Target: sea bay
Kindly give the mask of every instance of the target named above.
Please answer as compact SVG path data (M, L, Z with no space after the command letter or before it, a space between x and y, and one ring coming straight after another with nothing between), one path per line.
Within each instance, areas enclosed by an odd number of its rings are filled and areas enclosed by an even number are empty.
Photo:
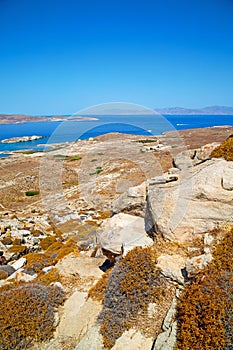
M39 150L44 149L45 145L49 146L49 144L56 143L72 142L81 139L86 139L110 132L117 132L142 135L158 135L163 132L176 129L179 130L194 128L198 128L228 125L233 125L233 115L168 115L164 116L160 115L106 115L102 116L94 116L99 120L91 120L75 121L71 120L63 121L51 121L29 122L13 124L4 124L0 125L0 140L15 137L38 135L45 138L33 141L7 144L0 143L0 152L4 152L22 150Z

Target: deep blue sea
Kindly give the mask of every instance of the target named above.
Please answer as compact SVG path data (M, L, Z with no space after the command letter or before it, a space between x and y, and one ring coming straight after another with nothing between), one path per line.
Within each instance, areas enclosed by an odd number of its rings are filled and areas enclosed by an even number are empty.
M0 125L0 140L13 137L37 135L46 137L39 140L27 142L7 144L0 143L0 152L14 151L19 150L40 150L52 143L60 143L74 141L81 139L85 139L109 132L118 132L142 135L158 135L165 131L186 129L226 125L233 125L233 115L168 115L164 116L158 115L115 115L111 116L95 116L99 120L85 121L64 121L28 122L16 124L4 124ZM0 158L4 156L0 154Z

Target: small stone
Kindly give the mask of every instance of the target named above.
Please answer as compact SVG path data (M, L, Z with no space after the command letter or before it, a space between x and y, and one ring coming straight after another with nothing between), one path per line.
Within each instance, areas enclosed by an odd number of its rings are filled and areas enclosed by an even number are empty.
M213 243L214 239L214 238L211 234L207 233L206 233L204 237L204 244L209 246L210 245Z
M23 257L19 259L12 264L10 265L16 270L17 270L21 268L25 265L27 261L26 258Z
M55 312L54 315L54 319L53 326L56 328L58 325L60 321L59 313L57 312Z
M42 269L42 272L43 270L46 274L47 273L55 267L53 266L49 266Z

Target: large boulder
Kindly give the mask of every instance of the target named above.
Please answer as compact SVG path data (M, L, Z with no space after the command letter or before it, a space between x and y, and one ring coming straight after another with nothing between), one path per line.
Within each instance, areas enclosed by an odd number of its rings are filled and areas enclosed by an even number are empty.
M144 217L145 213L146 201L146 197L147 187L145 182L143 182L143 183L137 186L133 187L131 187L114 201L112 205L112 213L115 214L122 212L138 216Z
M143 218L130 215L129 214L119 213L111 218L104 220L102 227L97 232L97 241L101 247L101 248L114 254L120 255L121 253L126 254L130 250L131 250L135 247L140 246L145 247L153 244L153 240L148 236L145 230L145 226Z
M185 241L194 238L196 234L206 232L218 226L228 223L233 224L232 208L233 200L233 162L227 161L223 159L212 159L204 162L204 163L181 170L177 176L177 181L162 183L154 181L149 184L147 201L146 218L146 230L151 234L161 233L165 238L173 240Z

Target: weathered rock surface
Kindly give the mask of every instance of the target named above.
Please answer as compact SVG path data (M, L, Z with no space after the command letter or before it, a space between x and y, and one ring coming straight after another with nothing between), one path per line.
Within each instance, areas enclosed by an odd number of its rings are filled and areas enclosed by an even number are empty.
M147 234L145 230L144 223L144 219L139 217L134 216L122 213L120 213L110 218L105 220L102 228L97 231L97 240L102 248L115 254L121 254L123 249L123 255L137 246L145 247L151 245L153 242L151 238Z
M25 257L24 259L23 257L19 259L12 264L10 265L16 270L17 270L21 268L25 265L27 261Z
M105 258L95 258L76 256L71 254L67 256L57 263L55 266L58 270L61 275L66 276L76 275L82 277L80 278L91 277L95 279L99 279L103 274L103 272L99 269L99 265L100 265L104 262Z
M153 339L151 338L147 338L138 331L134 330L135 329L131 329L128 331L124 332L122 336L118 338L115 344L112 349L113 350L143 350L151 350L152 345L153 343Z
M83 338L89 329L94 323L97 316L100 311L102 306L99 302L88 299L86 302L87 293L83 292L74 292L69 299L67 299L64 305L63 309L63 313L55 334L55 337L63 335L64 336L70 336L75 338L79 341Z
M80 341L75 349L76 350L103 350L104 348L102 336L100 333L99 328L97 325L93 325L88 331L81 341Z
M169 329L159 335L156 340L154 346L153 344L152 350L173 350L176 342L176 336L177 326L177 322L174 322L169 328Z
M198 256L196 256L192 258L187 260L185 266L188 278L190 278L194 276L201 270L205 269L210 262L212 261L213 257L211 253L207 253L209 254L205 254Z
M185 282L183 273L182 272L185 266L185 261L187 260L183 257L179 255L172 255L164 254L160 256L159 256L157 260L157 267L160 269L162 274L166 277L181 284Z
M130 187L126 192L121 195L113 202L112 209L113 214L118 214L116 213L124 212L133 215L144 217L146 204L146 199L147 187L145 182L144 181L141 185L133 187Z
M178 180L173 182L161 184L157 183L149 185L146 215L146 230L152 234L161 233L165 238L182 241L192 238L198 233L209 231L214 228L229 223L233 223L232 209L233 199L233 190L230 190L232 185L233 163L222 159L212 159L194 167L186 169L180 171Z

